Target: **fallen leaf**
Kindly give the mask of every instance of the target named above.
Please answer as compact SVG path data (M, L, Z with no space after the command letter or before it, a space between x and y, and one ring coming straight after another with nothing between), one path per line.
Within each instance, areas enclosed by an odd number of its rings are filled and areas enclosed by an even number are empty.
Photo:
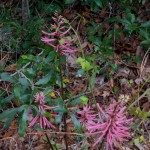
M113 87L114 87L114 81L112 77L111 76L109 83L110 81L110 86Z
M16 71L17 67L17 66L16 62L15 64L12 64L7 67L6 67L5 71L8 72Z
M110 95L110 91L103 91L103 94L102 95L104 99Z

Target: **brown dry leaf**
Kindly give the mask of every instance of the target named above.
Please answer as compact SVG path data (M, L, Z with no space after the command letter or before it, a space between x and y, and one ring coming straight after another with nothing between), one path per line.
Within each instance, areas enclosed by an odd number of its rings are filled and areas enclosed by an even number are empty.
M110 81L110 86L113 87L114 87L114 81L112 77L111 76L109 83Z
M0 61L0 67L4 67L9 57L9 54L4 54L3 56L2 54L2 59Z
M94 45L93 44L88 42L88 46L91 51L93 50Z
M5 138L12 137L14 134L15 130L9 130L6 132L5 133L3 136L3 138Z
M2 59L1 61L0 59L0 67L4 67L6 63L6 60Z
M36 147L34 147L34 150L44 150L45 149L46 150L46 145L45 144L41 144Z
M3 27L3 23L0 23L0 28Z
M87 47L88 43L86 40L82 45L81 44L82 49L86 47Z
M18 128L18 126L16 122L17 121L13 121L10 127L9 128L9 129L14 130Z
M68 123L67 126L67 132L72 132L74 130L74 126L73 123Z
M102 95L104 99L110 95L110 91L103 91L103 94Z
M19 100L17 99L13 99L14 104L17 106L21 105L19 104Z
M6 67L5 71L8 72L16 71L17 67L17 66L16 62L15 64L12 64L7 67Z
M4 8L4 3L0 3L0 8Z
M75 66L77 63L77 57L74 55L68 55L67 59L67 63L71 66L69 67L75 67Z

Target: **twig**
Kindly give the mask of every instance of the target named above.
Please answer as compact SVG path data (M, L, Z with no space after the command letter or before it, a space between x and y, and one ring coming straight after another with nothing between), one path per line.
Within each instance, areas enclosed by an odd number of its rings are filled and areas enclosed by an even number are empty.
M71 135L80 136L84 136L85 137L87 135L78 133L72 132L53 132L49 130L46 130L42 132L45 132L43 133L48 132L50 134L60 134L65 135L63 134ZM40 135L42 134L40 133L26 133L30 135L30 134L33 135L31 134L37 135L41 134ZM0 140L2 140L1 138Z

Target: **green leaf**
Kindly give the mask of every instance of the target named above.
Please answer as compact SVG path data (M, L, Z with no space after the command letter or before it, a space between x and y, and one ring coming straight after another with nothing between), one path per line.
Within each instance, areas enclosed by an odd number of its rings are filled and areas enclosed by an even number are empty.
M150 28L150 21L149 21L142 23L141 26L142 27Z
M147 39L148 41L149 37L149 33L144 30L140 29L139 31L140 35Z
M13 108L11 109L10 109L3 111L4 112L0 114L0 121L7 118L12 114L16 114L18 110L18 108Z
M92 68L89 62L88 61L84 61L86 62L81 63L82 69L86 71L88 71Z
M25 78L20 78L18 79L21 84L22 85L26 87L29 87L30 85L29 81Z
M36 81L35 85L45 85L46 84L50 81L51 75L52 74L48 74L45 76L37 82Z
M15 83L16 81L14 77L13 77L8 73L1 73L0 76L1 79L0 80L5 81L12 82L10 83Z
M150 112L147 112L143 110L142 110L140 114L141 117L145 119L148 117L149 113Z
M77 59L77 62L81 64L83 61L84 63L84 59L80 57Z
M63 112L59 112L57 118L56 116L55 123L57 124L61 122L62 120L63 115L64 113Z
M119 18L116 18L116 21L123 24L127 24L127 25L131 24L128 20Z
M88 100L88 97L86 96L81 96L80 98L80 102L83 104L87 104Z
M140 142L143 142L145 140L144 136L140 136Z
M97 6L100 6L98 7L102 8L102 4L101 0L94 0Z
M81 100L79 96L78 98L75 99L70 102L67 103L68 106L75 106L76 104L80 104Z
M76 77L82 77L85 73L86 72L82 69L79 69L77 72Z
M146 40L145 40L140 43L142 44L146 44L144 45L149 44L150 44L150 39Z
M24 55L20 56L23 58L21 59L26 59L32 61L36 60L35 59L35 56L30 54L26 54L28 55Z
M9 117L7 121L5 122L4 127L5 130L9 128L8 127L12 124L10 123L14 120L16 113L15 111L13 114L12 112L10 116L9 114Z
M86 60L80 57L77 59L78 64L79 62L83 70L88 71L92 68L89 62Z
M140 141L137 137L137 139L134 139L134 144L136 145L140 143Z
M25 109L23 110L23 114L21 114L21 117L19 119L19 131L18 132L21 137L24 136L25 133L27 129L27 120L29 119L28 115L30 108L29 106L25 105L21 108Z
M20 99L21 95L21 89L22 91L21 85L17 85L19 84L15 85L13 90L16 98Z
M9 96L5 98L0 101L2 103L8 103L14 98L14 94L13 94L9 95Z
M56 55L56 51L51 51L51 53L50 51L48 55L45 59L45 63L47 64L53 60L54 60L54 59Z
M65 42L65 39L62 38L59 42L62 46Z
M82 127L80 123L72 113L69 114L74 124L74 125L78 132L82 132Z
M62 107L62 105L60 106L55 108L54 111L59 112L68 113L68 109L63 105Z
M68 5L74 3L76 1L74 0L64 0L64 3Z

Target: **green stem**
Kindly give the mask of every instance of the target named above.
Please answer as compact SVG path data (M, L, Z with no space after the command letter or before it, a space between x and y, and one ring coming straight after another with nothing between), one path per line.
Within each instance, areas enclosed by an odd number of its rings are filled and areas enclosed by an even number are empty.
M52 150L54 150L53 145L52 145L50 140L46 132L45 135L47 139L49 145Z
M67 22L67 23L75 34L77 38L79 44L80 50L82 54L82 56L85 60L85 55L83 49L82 48L82 44L81 43L78 35L74 28L73 28L69 22ZM96 101L94 93L90 80L91 80L89 74L88 70L87 72L86 70L86 75L89 83L90 91L92 95L92 97L96 105Z
M143 83L141 87L138 91L138 92L134 97L132 102L131 102L126 110L128 110L142 98L144 97L147 92L145 91L136 101L136 99L141 91L142 91L143 87L149 82L150 78L150 75L147 80ZM146 90L149 91L149 89Z
M59 59L58 57L59 61L59 65L60 73L61 87L61 96L63 97L64 92L63 85L63 78L62 71L61 62L61 58L60 51L58 51L58 55ZM64 122L64 128L65 132L67 132L67 122L66 124L67 113L65 113L63 118ZM67 134L64 135L64 136L66 148L66 150L68 150L68 138Z

